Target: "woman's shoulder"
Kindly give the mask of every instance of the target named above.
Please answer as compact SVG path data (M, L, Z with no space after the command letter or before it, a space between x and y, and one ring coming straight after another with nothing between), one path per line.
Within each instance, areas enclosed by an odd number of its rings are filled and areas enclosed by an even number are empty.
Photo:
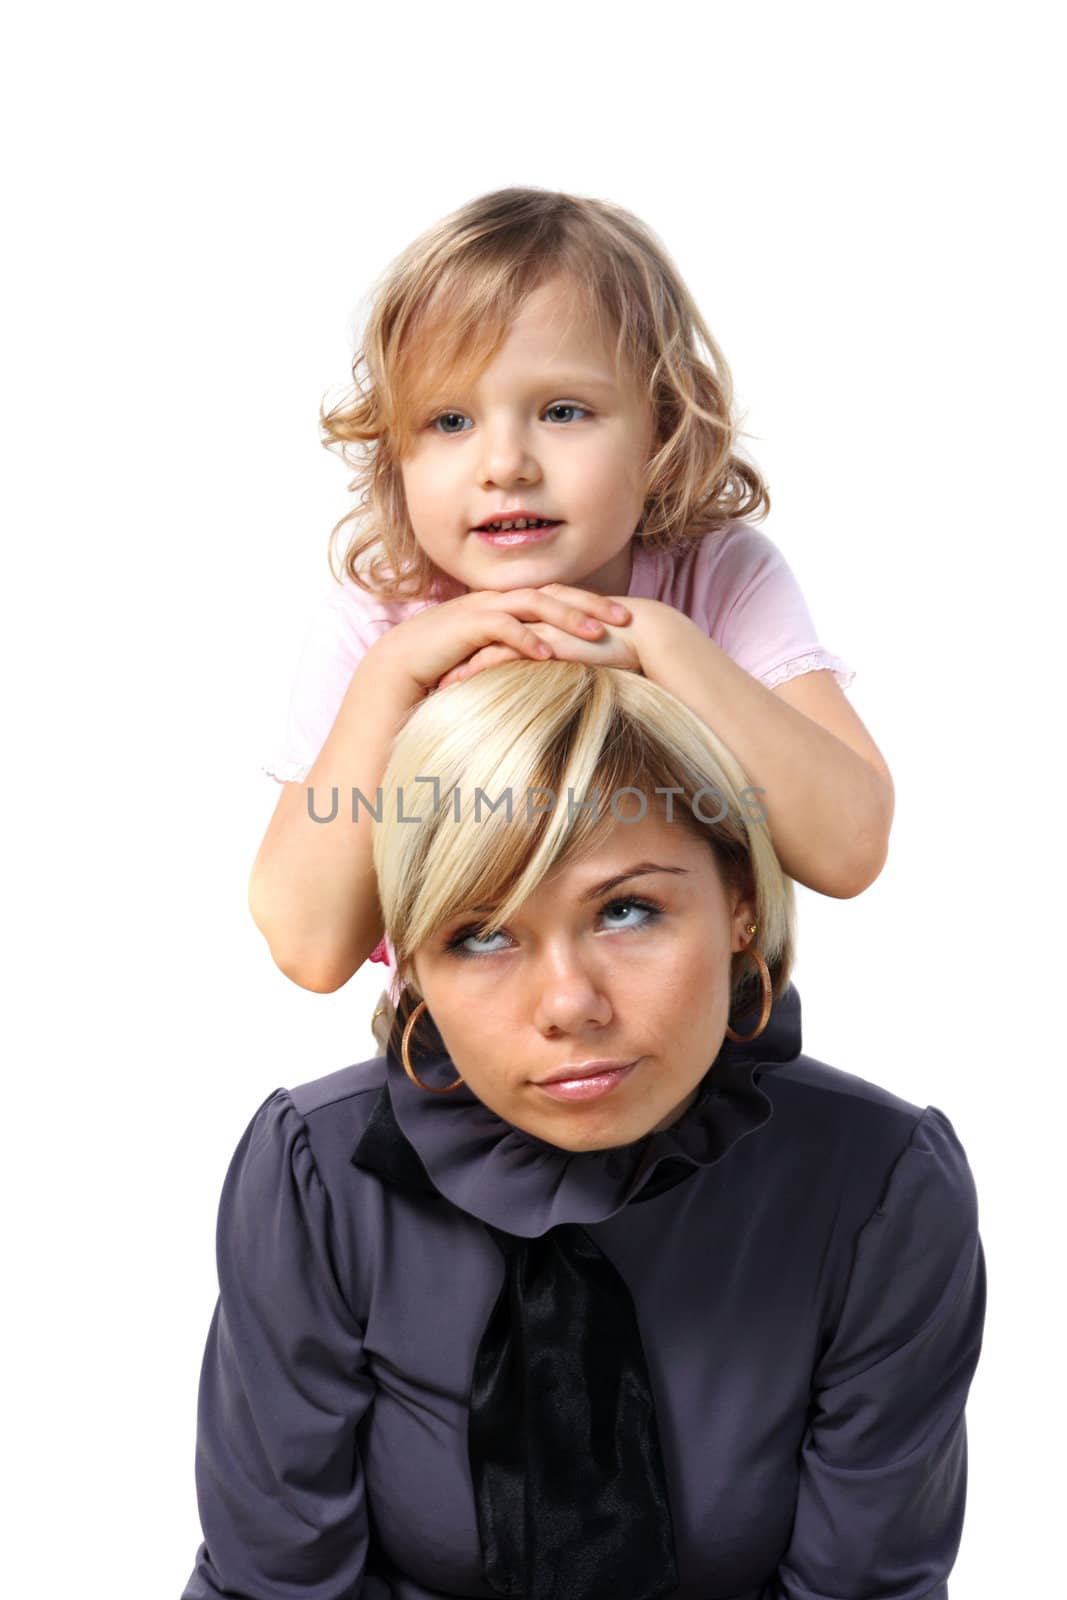
M352 1065L285 1091L286 1100L300 1120L322 1180L329 1190L337 1180L348 1189L355 1171L351 1158L373 1114L387 1075L386 1059L380 1056Z
M253 1115L235 1153L231 1171L245 1189L275 1189L281 1171L288 1170L302 1183L313 1181L329 1190L337 1180L345 1182L351 1178L351 1157L371 1117L386 1077L386 1060L378 1056L292 1088L279 1088L272 1092Z
M945 1114L935 1107L918 1105L875 1082L802 1053L786 1062L765 1067L758 1081L774 1103L776 1120L819 1133L828 1141L882 1140L889 1148L908 1142L919 1125L949 1124Z
M866 1215L886 1206L891 1197L913 1196L923 1190L933 1213L945 1206L969 1217L975 1210L975 1189L966 1153L950 1118L936 1105L916 1105L880 1085L803 1054L763 1071L758 1082L772 1101L773 1113L769 1127L784 1150L803 1151L806 1170L841 1193L851 1193L858 1211Z
M355 1115L357 1121L360 1114L369 1115L374 1095L386 1081L387 1062L385 1057L377 1056L306 1082L285 1091L294 1107L305 1120L342 1107L341 1114ZM371 1104L367 1104L367 1095L372 1097Z
M791 1060L766 1069L760 1081L773 1099L777 1094L798 1112L806 1111L821 1120L827 1118L873 1118L888 1125L912 1123L922 1115L922 1108L874 1082L801 1052Z

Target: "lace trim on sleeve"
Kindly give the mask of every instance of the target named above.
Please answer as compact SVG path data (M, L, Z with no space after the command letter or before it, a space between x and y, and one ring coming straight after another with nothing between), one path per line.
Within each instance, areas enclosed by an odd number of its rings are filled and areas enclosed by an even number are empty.
M780 664L767 673L761 675L761 680L767 687L772 688L812 671L831 670L841 688L846 689L854 679L856 673L840 658L818 648Z
M289 760L280 760L269 764L261 766L260 770L280 783L304 781L310 769L310 764L303 764Z

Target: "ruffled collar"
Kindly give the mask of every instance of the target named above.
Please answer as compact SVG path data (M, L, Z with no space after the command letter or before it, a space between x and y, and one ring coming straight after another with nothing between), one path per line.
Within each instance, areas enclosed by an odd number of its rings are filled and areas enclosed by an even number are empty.
M758 1039L746 1044L726 1040L700 1085L693 1106L671 1127L625 1146L594 1152L573 1153L536 1138L501 1119L463 1085L447 1096L425 1093L409 1080L391 1042L387 1055L387 1076L368 1124L352 1158L354 1164L406 1189L443 1196L463 1211L512 1235L537 1238L559 1224L588 1224L606 1220L634 1200L647 1199L717 1161L740 1139L762 1127L772 1116L771 1100L755 1081L762 1068L794 1059L801 1051L800 998L791 984L774 1005L767 1027ZM446 1053L419 1051L417 1071L428 1083L445 1085L457 1075Z

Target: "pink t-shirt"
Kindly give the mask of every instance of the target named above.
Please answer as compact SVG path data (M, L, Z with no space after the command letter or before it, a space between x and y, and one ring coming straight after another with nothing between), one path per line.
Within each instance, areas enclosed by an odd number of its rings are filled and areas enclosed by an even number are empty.
M653 550L635 541L629 595L662 601L687 615L740 666L771 688L807 672L830 669L843 689L853 680L854 671L820 644L799 585L781 553L758 527L738 520L676 552ZM436 601L390 601L376 598L347 580L333 585L307 635L296 673L283 749L263 770L279 781L303 781L325 743L354 672L367 650L390 628ZM370 959L389 961L384 940Z

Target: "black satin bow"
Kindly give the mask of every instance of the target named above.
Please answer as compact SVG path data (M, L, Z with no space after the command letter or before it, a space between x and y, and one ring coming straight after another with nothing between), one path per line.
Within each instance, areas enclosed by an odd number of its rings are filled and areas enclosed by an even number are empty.
M666 1480L646 1362L632 1298L618 1272L579 1225L560 1225L538 1238L519 1238L485 1224L506 1258L506 1278L476 1354L470 1404L469 1449L487 1581L501 1594L533 1600L655 1600L674 1591L678 1581Z
M579 1225L559 1225L540 1237L520 1238L484 1223L505 1258L505 1280L476 1352L471 1394L468 1441L486 1579L499 1594L531 1600L659 1600L678 1586L669 1501L649 1377L632 1298L616 1269ZM438 1195L422 1162L397 1122L387 1088L383 1088L352 1161L401 1188ZM668 1162L647 1190L651 1196L691 1175L693 1168Z

